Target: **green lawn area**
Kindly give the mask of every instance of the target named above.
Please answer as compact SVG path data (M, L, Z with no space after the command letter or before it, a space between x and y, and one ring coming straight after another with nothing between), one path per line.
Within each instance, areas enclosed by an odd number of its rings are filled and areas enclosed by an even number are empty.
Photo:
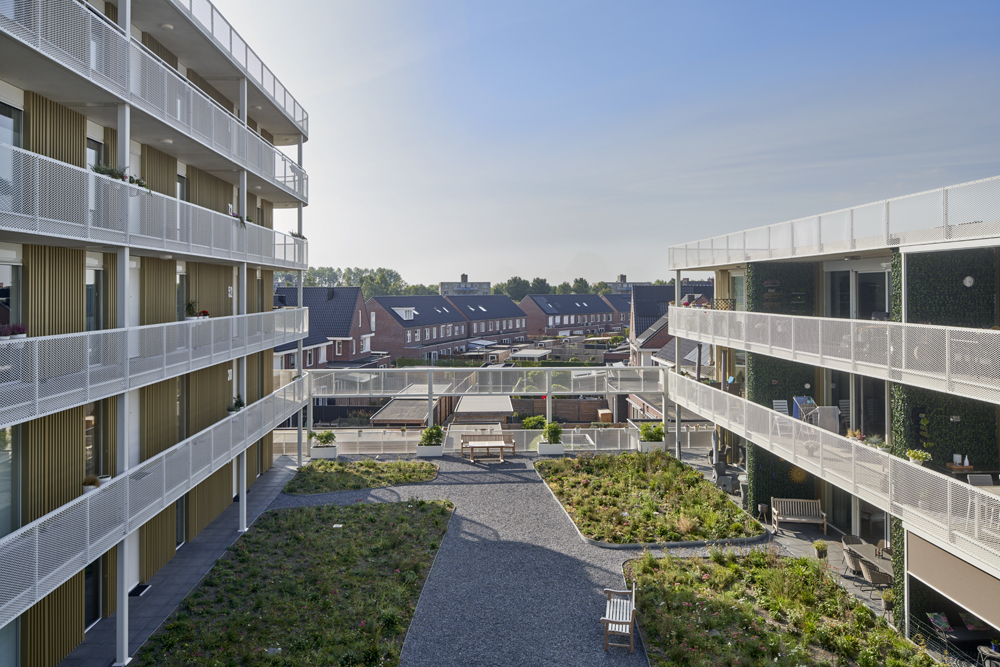
M601 454L541 461L536 464L538 470L584 535L592 539L615 543L690 541L748 537L763 534L763 527L732 502L726 494L708 481L697 471L664 452L628 452L616 455Z
M335 459L317 459L304 466L286 486L283 491L292 494L310 494L407 484L433 480L438 472L434 464L423 461L392 461L382 462L369 459L354 461Z
M133 666L187 665L339 665L395 665L420 592L454 507L448 502L411 501L404 503L285 509L266 513L237 541L136 656Z
M650 553L626 565L626 577L636 576L638 591L638 618L652 666L703 667L765 665L792 667L800 665L856 665L860 667L928 667L934 663L930 656L905 639L837 584L836 573L815 558L782 558L772 551L755 550L744 555L714 549L711 559L654 558Z

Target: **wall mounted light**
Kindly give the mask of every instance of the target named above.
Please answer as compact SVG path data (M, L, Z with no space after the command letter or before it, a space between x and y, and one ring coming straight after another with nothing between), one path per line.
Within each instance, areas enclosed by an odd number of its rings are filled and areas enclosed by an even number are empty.
M955 422L961 422L961 418L960 415L954 415L950 416L950 421L954 423Z
M805 389L807 390L811 388L811 384L807 383L804 386Z
M963 284L967 287L971 287L974 285L975 281L974 277L970 276L966 276L963 280Z
M158 26L161 28L168 31L173 31L174 27L172 24L168 23L163 23Z

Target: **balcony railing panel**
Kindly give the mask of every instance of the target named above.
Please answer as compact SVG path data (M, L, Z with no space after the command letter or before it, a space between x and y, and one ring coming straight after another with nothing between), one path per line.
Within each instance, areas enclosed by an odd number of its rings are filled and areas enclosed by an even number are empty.
M182 253L218 259L250 262L285 269L304 269L308 266L307 241L251 223L243 224L237 218L206 209L5 144L0 144L0 230L30 233Z
M893 248L952 240L984 238L1000 235L1000 176L882 201L670 247L667 254L670 270L696 269L755 261L847 253L855 251Z
M763 448L903 520L908 528L940 544L948 544L967 560L995 576L1000 576L1000 497L932 470L790 417L683 376L668 373L669 399Z
M302 378L283 387L270 395L116 477L92 491L0 539L0 562L4 563L4 576L0 578L0 627L4 626L179 498L308 403L307 379Z
M1000 331L874 321L792 316L736 311L722 311L693 308L676 308L671 310L671 332L677 336L711 344L770 355L800 362L954 394L1000 405Z
M84 333L17 339L0 342L0 425L6 426L115 395L189 372L304 338L308 331L307 309L295 308L253 314ZM248 328L258 332L252 343L247 336Z
M307 200L308 178L305 172L280 150L265 141L138 42L125 35L120 28L78 0L9 0L0 6L0 29L146 112L202 142L207 146L301 199ZM249 142L255 143L256 159L248 162L245 148Z

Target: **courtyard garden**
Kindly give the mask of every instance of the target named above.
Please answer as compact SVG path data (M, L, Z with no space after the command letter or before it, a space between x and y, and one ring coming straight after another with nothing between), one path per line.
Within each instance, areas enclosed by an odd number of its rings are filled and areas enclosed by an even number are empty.
M405 503L299 508L267 512L238 540L136 655L133 665L271 665L396 665L421 590L454 508L450 502L410 501Z
M317 459L304 466L285 487L284 492L292 494L311 494L408 484L429 481L435 478L438 470L434 464L424 461L376 461L372 459L364 459L357 461L350 461L339 459Z
M700 472L682 463L666 452L656 451L647 453L628 452L616 455L600 454L540 461L535 466L583 534L589 538L618 544L710 540L751 537L763 534L763 527L731 501L725 493L703 477Z
M752 550L741 554L715 549L709 558L655 558L650 554L626 564L626 577L637 579L638 621L652 666L739 667L764 664L785 667L805 665L846 665L862 667L928 667L935 663L928 654L904 638L837 584L836 575L824 562L811 558L784 558L772 550Z

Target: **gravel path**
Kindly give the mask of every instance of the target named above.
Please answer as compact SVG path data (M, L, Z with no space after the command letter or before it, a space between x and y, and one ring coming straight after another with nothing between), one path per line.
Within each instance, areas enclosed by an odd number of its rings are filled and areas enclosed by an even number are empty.
M476 464L454 457L439 458L440 472L434 481L411 485L306 496L279 495L268 509L363 502L397 502L414 498L427 500L450 499L457 507L420 597L402 652L401 665L408 667L455 667L502 666L529 664L543 666L618 665L647 666L648 661L638 636L634 655L620 648L603 651L603 631L599 620L604 610L603 588L623 588L622 564L639 551L602 549L584 543L563 511L533 470L534 457L520 456L503 464L493 460Z

